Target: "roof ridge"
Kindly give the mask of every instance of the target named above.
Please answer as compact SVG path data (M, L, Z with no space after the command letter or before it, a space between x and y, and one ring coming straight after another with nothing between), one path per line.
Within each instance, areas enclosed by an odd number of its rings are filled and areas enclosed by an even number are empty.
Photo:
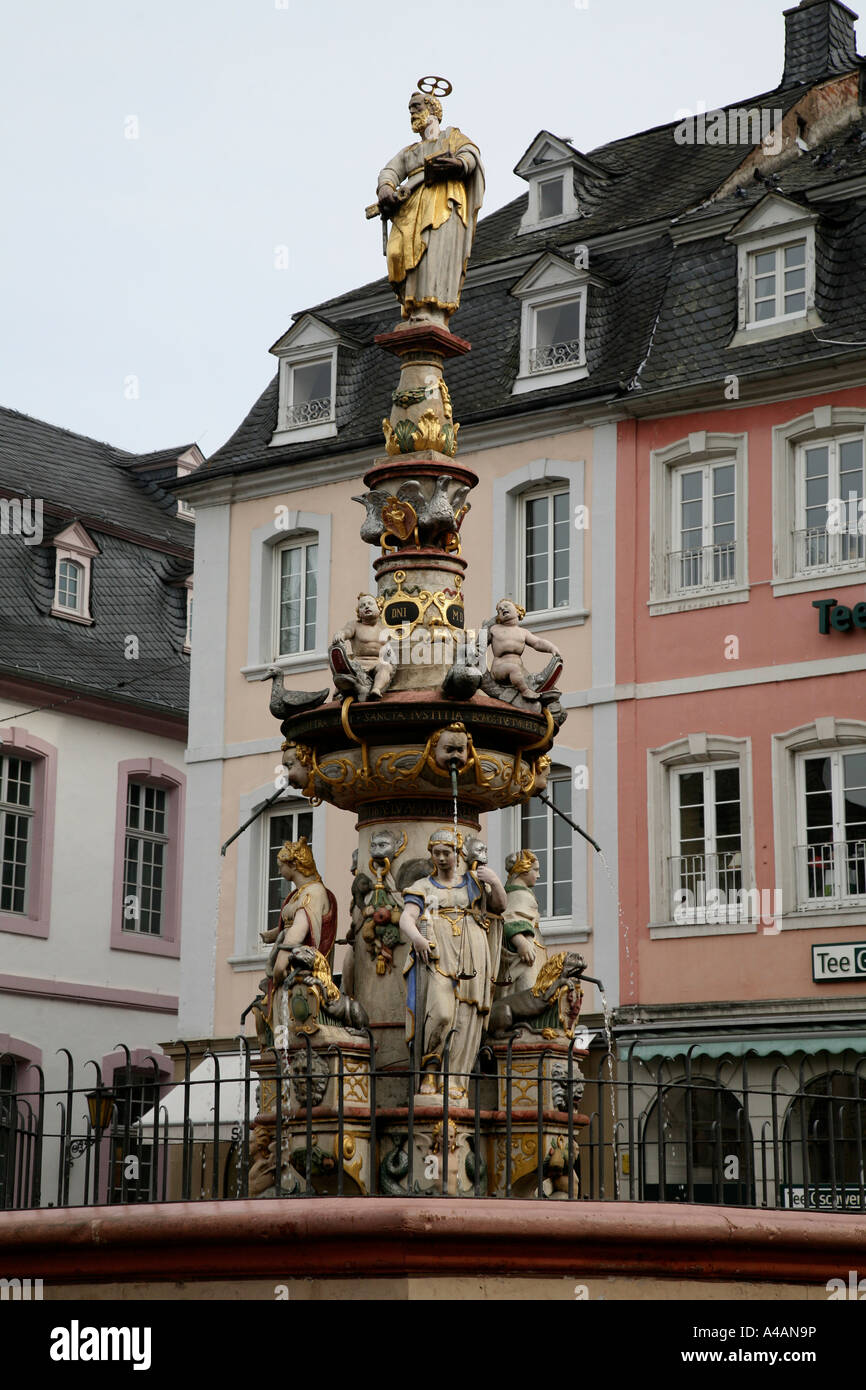
M83 433L35 416L8 406L0 405L0 414L16 418L34 424L43 426L52 431L94 444L101 446L115 454L134 459L136 455L113 444L106 440L101 440Z

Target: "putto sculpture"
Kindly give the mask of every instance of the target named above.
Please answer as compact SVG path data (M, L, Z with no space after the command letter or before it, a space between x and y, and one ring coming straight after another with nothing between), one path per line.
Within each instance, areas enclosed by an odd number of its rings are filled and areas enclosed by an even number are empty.
M455 127L441 127L444 112L439 97L450 95L452 85L442 78L421 78L409 102L410 123L419 140L401 149L380 171L377 182L377 203L368 211L392 222L386 245L388 277L402 305L403 319L435 322L446 328L460 301L460 295L484 192L484 174L479 150L472 141Z
M390 630L381 623L379 602L375 596L361 592L357 599L356 616L335 634L330 651L330 662L336 687L342 694L351 694L360 700L373 700L381 698L393 678L394 664L389 660L390 650L387 646Z
M492 660L489 675L497 687L511 686L516 693L532 703L539 703L543 694L551 691L562 669L562 656L554 644L521 626L521 621L525 616L525 609L507 597L497 602L495 619L486 623ZM531 676L521 659L526 648L550 654L551 659L540 673Z

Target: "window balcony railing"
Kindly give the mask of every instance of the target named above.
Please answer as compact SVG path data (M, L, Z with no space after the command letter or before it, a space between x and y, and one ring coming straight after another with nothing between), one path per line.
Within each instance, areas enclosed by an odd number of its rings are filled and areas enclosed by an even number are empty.
M578 338L570 341L537 347L530 350L529 357L529 367L530 373L539 373L570 365L582 365L581 343Z
M825 905L861 904L866 897L866 840L853 840L828 842L796 847L799 905L813 905L819 902Z
M287 426L293 426L311 424L330 420L332 412L332 398L330 396L310 401L294 404L288 407L287 416Z
M697 548L667 553L667 589L669 594L684 594L694 590L734 586L737 577L736 554L736 541L720 545L712 544Z
M836 572L851 569L860 569L866 566L866 535L848 532L831 533L823 526L793 532L795 574L808 574L823 570Z
M714 921L740 922L748 913L750 905L748 897L742 894L742 855L738 849L715 853L689 854L669 857L668 862L672 921L688 923Z

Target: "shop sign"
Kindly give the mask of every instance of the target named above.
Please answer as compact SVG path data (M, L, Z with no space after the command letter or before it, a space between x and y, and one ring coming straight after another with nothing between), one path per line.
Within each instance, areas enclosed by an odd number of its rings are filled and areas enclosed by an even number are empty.
M812 945L812 954L813 982L840 981L866 978L866 942L847 942L830 944Z
M838 1182L834 1192L833 1184L823 1184L809 1185L808 1194L803 1186L780 1186L781 1203L784 1208L798 1210L862 1210L865 1205L858 1186L853 1190Z
M858 602L851 607L838 603L835 597L813 601L811 606L819 611L819 634L826 635L833 631L845 632L854 629L866 630L866 602Z

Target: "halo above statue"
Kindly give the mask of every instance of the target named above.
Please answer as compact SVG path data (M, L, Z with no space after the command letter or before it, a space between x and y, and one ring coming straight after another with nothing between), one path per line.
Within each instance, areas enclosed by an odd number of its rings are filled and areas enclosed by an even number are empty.
M422 93L439 97L446 97L450 95L453 89L452 84L444 77L429 75L418 80L417 85L418 90Z

